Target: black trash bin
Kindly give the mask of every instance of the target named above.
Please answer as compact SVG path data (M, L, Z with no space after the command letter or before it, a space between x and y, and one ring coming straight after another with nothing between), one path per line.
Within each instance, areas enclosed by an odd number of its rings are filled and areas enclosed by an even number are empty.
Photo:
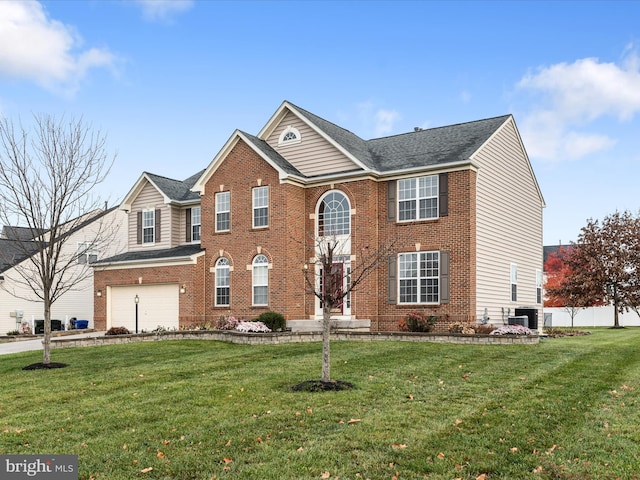
M528 328L532 330L538 330L538 309L531 307L520 307L515 309L515 316L526 316L528 319Z
M44 332L44 320L35 320L35 334L43 334ZM62 326L62 322L59 320L53 320L52 318L51 323L51 331L61 331L63 330Z

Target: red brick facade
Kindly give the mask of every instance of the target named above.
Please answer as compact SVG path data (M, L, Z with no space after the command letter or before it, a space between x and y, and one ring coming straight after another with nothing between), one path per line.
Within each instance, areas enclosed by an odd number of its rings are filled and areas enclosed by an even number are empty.
M376 248L393 243L393 253L433 250L450 252L450 302L438 305L397 305L388 303L388 265L381 261L377 272L369 276L352 295L352 318L371 320L371 330L397 331L399 321L407 312L418 310L430 315L444 316L450 321L475 321L475 189L476 173L471 169L448 172L449 208L448 215L431 220L400 223L387 220L387 182L368 179L310 187L280 183L278 172L245 143L239 140L205 185L205 194L201 197L202 217L201 245L206 249L205 255L199 257L196 265L187 265L95 271L95 289L105 292L108 286L137 284L141 279L143 284L175 282L186 287L186 293L179 297L180 326L215 322L223 315L250 319L269 309L281 313L289 320L313 319L315 311L315 297L304 288L302 266L314 255L315 211L321 195L335 188L348 197L351 208L351 243L354 265L358 262L358 253L363 247ZM259 252L269 259L269 307L252 307L252 261ZM230 279L231 303L229 307L215 307L215 265L220 256L227 257L231 266ZM269 227L257 229L252 227L252 189L258 186L269 186ZM217 233L215 229L215 192L230 191L231 204L230 231ZM95 328L107 328L106 297L95 298Z

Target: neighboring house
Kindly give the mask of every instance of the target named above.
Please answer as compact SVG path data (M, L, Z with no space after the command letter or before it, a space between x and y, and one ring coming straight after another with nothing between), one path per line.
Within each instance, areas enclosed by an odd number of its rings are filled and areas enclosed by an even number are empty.
M365 141L351 132L285 101L256 136L236 130L204 171L182 182L144 173L122 203L129 216L129 245L127 253L95 263L95 287L105 293L96 303L95 322L100 329L118 325L133 329L137 317L139 330L213 322L226 315L250 319L269 309L283 314L290 325L313 324L322 316L320 301L304 289L302 268L315 256L313 238L334 233L347 241L338 261L343 273L357 267L361 249L393 244L393 254L350 295L335 314L336 320L377 330L396 330L398 321L414 309L445 318L447 322L475 322L483 318L501 324L522 305L542 311L542 212L544 201L512 115L504 116Z
M115 207L105 211L93 212L74 229L67 233L70 237L66 238L60 262L71 259L78 264L69 270L70 275L83 276L83 272L90 274L52 304L51 318L68 325L71 318L87 320L93 326L94 295L92 271L88 264L102 257L111 256L124 248L126 241L118 231L124 229L120 226L126 218L125 213ZM31 261L29 257L37 254L39 250L39 240L47 235L47 232L32 232L29 228L4 226L0 238L0 334L4 336L8 331L19 330L23 321L33 329L35 320L44 319L44 306L17 271ZM110 233L108 245L97 245L85 248L95 237L95 233L101 226L107 225Z

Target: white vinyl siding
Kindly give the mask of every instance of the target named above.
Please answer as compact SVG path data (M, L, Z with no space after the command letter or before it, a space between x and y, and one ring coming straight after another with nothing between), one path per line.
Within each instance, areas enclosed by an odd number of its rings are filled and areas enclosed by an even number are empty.
M130 212L128 216L128 238L129 250L144 250L149 248L149 244L138 243L138 211L161 209L161 221L158 227L160 230L160 241L157 241L158 232L154 232L155 237L153 247L155 249L168 248L175 245L171 244L171 234L173 226L171 218L171 211L164 203L162 195L151 184L147 183L132 203Z
M311 176L353 170L361 168L348 158L340 151L293 114L289 112L265 141L304 175ZM299 131L301 138L301 142L279 145L279 140L282 133L290 125Z
M489 317L496 322L506 321L507 313L513 314L514 306L536 305L536 270L542 269L542 211L544 203L536 184L536 180L521 143L513 120L509 119L472 158L478 166L476 189L476 301L477 315L481 317L487 307ZM510 263L518 264L518 304L511 303L510 284Z

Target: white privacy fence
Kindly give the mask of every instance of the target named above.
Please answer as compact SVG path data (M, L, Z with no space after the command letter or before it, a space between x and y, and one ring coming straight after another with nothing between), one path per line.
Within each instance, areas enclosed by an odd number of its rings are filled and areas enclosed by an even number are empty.
M573 326L578 327L610 327L614 325L614 310L612 306L602 306L598 307L592 307L578 310L574 317ZM571 318L568 312L564 308L558 307L550 308L544 307L544 327L571 327ZM640 318L634 311L630 311L623 314L619 314L619 322L620 326L640 326ZM549 320L549 314L551 314L551 318Z

